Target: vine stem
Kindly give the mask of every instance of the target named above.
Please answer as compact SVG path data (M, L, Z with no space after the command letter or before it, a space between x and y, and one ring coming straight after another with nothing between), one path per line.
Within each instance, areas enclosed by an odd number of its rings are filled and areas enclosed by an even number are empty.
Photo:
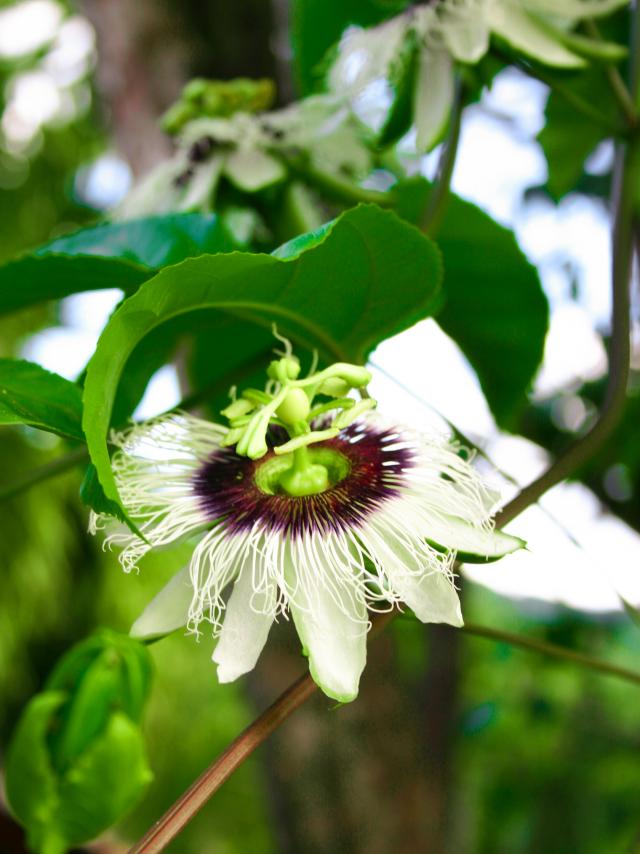
M458 150L460 136L462 113L464 105L464 88L462 81L457 79L450 122L449 133L441 153L434 185L419 223L421 230L430 237L434 236L440 224L445 211L450 192L450 186Z
M626 120L631 127L635 127L638 122L638 118L631 94L617 67L610 63L606 63L604 67L604 73L606 74L612 93L618 104ZM583 27L586 33L592 38L598 41L602 41L602 37L595 20L587 18L583 22Z
M464 625L461 630L467 634L516 646L529 651L571 662L605 675L613 676L640 686L640 672L628 669L561 646L518 634L495 629L491 627L468 623Z
M376 204L383 208L393 208L397 202L392 188L389 192L362 187L353 181L325 171L301 158L291 155L286 158L287 165L300 179L321 191L330 199L352 205L361 203L368 204Z
M290 686L272 705L247 727L186 791L131 850L130 854L151 854L162 851L252 752L316 691L317 687L309 675L305 674Z

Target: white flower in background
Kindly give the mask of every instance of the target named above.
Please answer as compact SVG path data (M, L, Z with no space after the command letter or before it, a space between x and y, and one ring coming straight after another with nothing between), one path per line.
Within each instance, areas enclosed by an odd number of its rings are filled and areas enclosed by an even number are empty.
M488 51L492 34L528 58L547 65L564 68L575 68L586 64L582 52L588 49L589 39L571 39L570 30L582 19L606 15L627 4L629 0L438 0L427 5L412 6L405 12L377 26L367 29L351 27L344 34L328 77L329 89L350 98L357 115L370 127L379 130L392 106L395 91L402 88L404 75L413 73L411 62L417 62L413 92L413 117L417 132L417 149L427 151L440 141L446 128L454 96L454 63L476 64Z
M107 545L121 548L120 561L129 572L147 551L196 535L199 539L188 567L176 575L143 612L131 630L135 637L155 637L185 626L195 633L207 622L218 639L213 654L220 682L231 682L254 667L276 617L292 615L314 679L327 695L344 702L355 698L366 659L366 638L371 610L387 610L404 603L421 621L463 625L453 572L456 550L495 559L522 546L521 540L493 530L491 515L496 499L457 447L372 416L373 400L356 401L345 394L369 381L367 370L342 363L298 380L299 364L288 349L283 358L271 364L266 392L248 389L225 410L230 429L184 414L172 414L113 435L115 479L124 505L146 542L108 516L92 514L91 530L105 529Z
M219 182L223 177L243 193L254 193L284 181L288 174L287 161L302 158L305 166L356 179L366 176L371 169L371 157L362 133L345 101L333 95L310 97L283 109L266 113L237 112L227 118L197 118L186 123L179 134L177 151L172 159L156 168L137 185L114 214L115 218L124 219L158 213L197 211L209 212L215 208L215 197Z

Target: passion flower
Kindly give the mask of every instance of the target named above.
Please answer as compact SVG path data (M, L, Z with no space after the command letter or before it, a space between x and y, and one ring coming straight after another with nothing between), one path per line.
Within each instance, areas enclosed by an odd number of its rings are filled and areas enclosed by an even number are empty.
M421 621L463 625L453 570L457 550L494 559L522 546L521 540L493 530L491 514L497 496L486 486L459 447L386 420L371 412L375 401L346 396L354 388L364 388L370 377L365 369L342 362L298 380L300 366L288 347L281 359L271 363L266 391L248 389L223 412L230 422L229 428L177 412L112 435L117 450L112 461L119 494L144 540L108 516L92 514L91 530L106 529L105 545L121 547L120 562L128 572L148 550L199 535L189 566L175 576L148 606L131 629L135 637L158 636L184 626L196 634L207 622L218 639L213 654L221 683L234 680L254 667L277 615L292 616L315 681L327 695L345 703L355 698L366 659L366 638L372 611L407 605Z

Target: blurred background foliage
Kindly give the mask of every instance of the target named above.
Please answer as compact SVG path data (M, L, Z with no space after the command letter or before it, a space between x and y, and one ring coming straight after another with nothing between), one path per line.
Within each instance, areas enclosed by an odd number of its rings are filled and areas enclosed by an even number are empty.
M179 853L418 851L426 813L447 802L446 848L452 852L613 854L629 850L640 831L637 807L640 778L637 688L503 645L402 619L373 646L360 700L352 707L328 712L326 698L317 697L225 785L169 850ZM117 146L124 159L109 174L111 182L141 172L169 146L154 124L192 75L226 79L237 75L275 78L281 103L316 89L323 56L347 23L371 24L407 6L400 0L287 2L162 0L63 3L58 0L2 2L0 16L22 11L49 35L14 50L0 38L0 260L99 218L101 206L89 182L89 166ZM185 561L179 552L147 558L140 575L124 579L113 557L86 535L86 510L79 500L80 468L3 501L0 522L2 596L0 600L0 740L4 745L19 713L64 651L102 624L125 631L148 600ZM303 669L287 624L283 624L252 678L233 685L218 686L209 660L211 643L174 636L151 648L155 677L145 725L154 780L142 804L98 849L119 852L123 841L137 838L266 703ZM465 591L468 620L527 633L637 667L640 632L622 613L593 616L558 606L506 599L468 582ZM584 160L602 140L602 130L577 126L575 117L551 95L540 141L554 166L545 185L530 189L524 203L582 192L605 201L610 177L607 171L595 178L584 171ZM636 375L627 412L617 432L579 476L613 512L640 531L640 455L637 437L639 400ZM555 396L528 404L514 430L554 452L565 444L570 429L560 415L567 398L582 400L587 417L602 400L603 380L562 389ZM27 429L3 428L0 449L2 481L7 484L60 455L62 440ZM28 338L41 329L65 322L59 306L45 306L0 318L0 355L20 355ZM0 818L0 850L23 851L20 832L4 812ZM607 96L596 96L603 72L596 67L591 80L562 79L606 107ZM291 28L296 61L293 74L287 35ZM101 188L103 206L111 202L110 186Z

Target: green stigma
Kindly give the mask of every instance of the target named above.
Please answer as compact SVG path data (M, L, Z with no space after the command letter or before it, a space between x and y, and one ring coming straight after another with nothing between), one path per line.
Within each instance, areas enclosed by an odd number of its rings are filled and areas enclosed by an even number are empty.
M268 380L265 390L246 389L221 413L229 422L229 430L222 445L235 446L236 453L257 461L268 453L267 432L271 426L282 427L288 436L288 440L273 448L275 456L257 469L256 484L265 492L286 494L293 497L302 497L323 492L345 476L344 466L337 466L334 458L338 452L322 449L314 450L311 446L332 438L362 414L376 405L375 401L367 397L357 401L347 395L354 389L363 389L371 379L370 373L363 367L347 363L335 363L319 371L313 369L306 377L300 378L300 364L286 339L286 352L278 359L271 362L267 370ZM322 415L322 429L314 428L314 423Z

